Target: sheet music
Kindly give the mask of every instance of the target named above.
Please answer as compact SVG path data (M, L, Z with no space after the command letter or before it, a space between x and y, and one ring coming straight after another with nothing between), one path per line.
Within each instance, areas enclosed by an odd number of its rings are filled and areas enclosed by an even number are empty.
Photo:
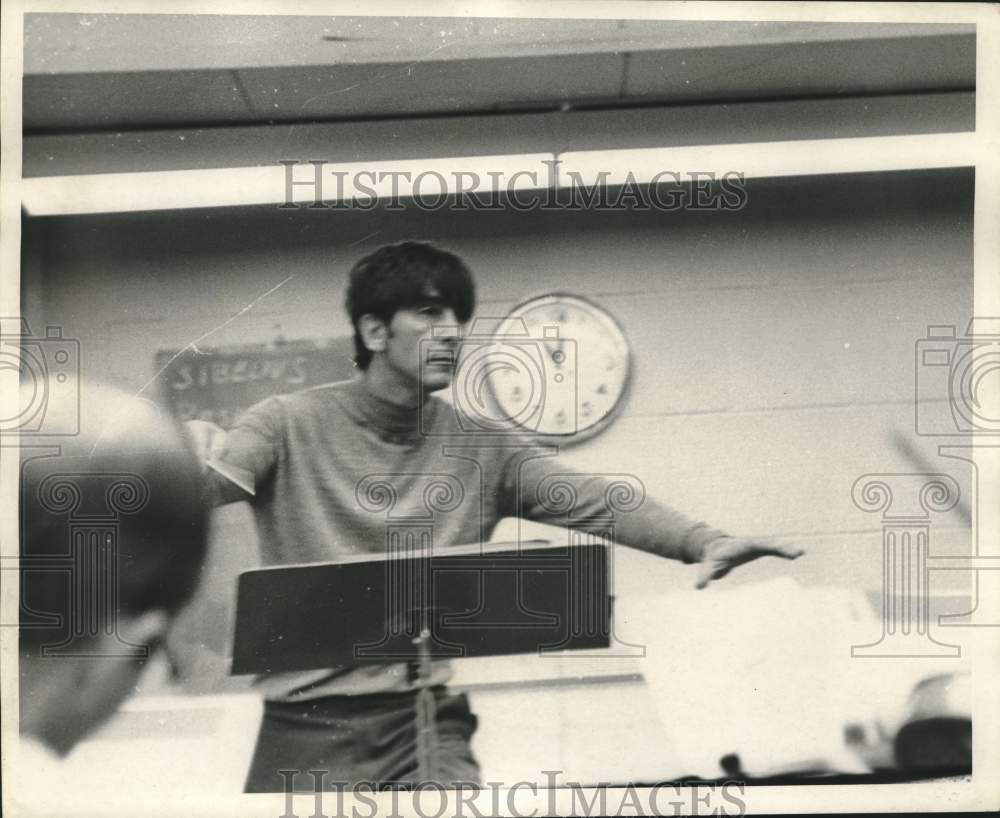
M640 663L664 725L679 739L675 742L686 769L705 776L721 776L720 756L738 753L745 773L758 776L811 768L865 773L868 769L847 749L843 734L847 725L880 722L891 730L898 722L915 682L941 671L955 672L955 663L929 662L925 659L889 663L860 661L851 657L850 646L879 631L880 621L861 592L832 587L806 588L787 576L758 583L621 600L618 631L647 647L647 657Z

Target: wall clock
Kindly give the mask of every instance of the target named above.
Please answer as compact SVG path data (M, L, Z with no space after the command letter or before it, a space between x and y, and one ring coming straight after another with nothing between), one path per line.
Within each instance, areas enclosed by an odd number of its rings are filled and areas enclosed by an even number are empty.
M629 384L632 366L629 345L620 325L607 310L589 299L567 293L550 293L526 300L514 308L499 325L494 341L516 351L510 359L519 361L517 365L496 368L490 379L490 390L500 413L524 432L561 443L575 443L593 436L607 427L620 409Z

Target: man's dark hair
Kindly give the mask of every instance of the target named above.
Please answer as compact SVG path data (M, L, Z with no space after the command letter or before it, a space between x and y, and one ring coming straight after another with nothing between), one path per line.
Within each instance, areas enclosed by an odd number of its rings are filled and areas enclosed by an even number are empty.
M435 299L452 309L460 322L465 323L470 319L475 307L475 286L469 269L457 255L424 242L408 241L382 247L357 262L351 271L345 304L354 328L355 362L360 369L367 369L373 353L365 347L359 328L360 317L370 313L388 324L398 310L416 306L426 301L431 290L435 293Z
M85 384L81 392L81 434L59 439L59 448L21 448L20 551L21 594L20 635L22 650L63 643L75 632L82 636L112 619L116 611L135 616L155 609L174 614L192 597L200 577L207 548L208 509L204 498L201 468L189 438L179 424L147 401L139 401L113 388ZM71 411L74 407L49 407L50 411Z

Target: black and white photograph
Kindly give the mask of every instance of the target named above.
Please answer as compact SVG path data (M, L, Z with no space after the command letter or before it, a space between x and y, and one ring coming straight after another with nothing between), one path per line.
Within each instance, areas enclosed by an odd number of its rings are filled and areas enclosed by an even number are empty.
M707 815L1000 809L1000 137L1000 22L991 3L427 3L33 3L4 7L0 364L3 814L372 817L376 816Z

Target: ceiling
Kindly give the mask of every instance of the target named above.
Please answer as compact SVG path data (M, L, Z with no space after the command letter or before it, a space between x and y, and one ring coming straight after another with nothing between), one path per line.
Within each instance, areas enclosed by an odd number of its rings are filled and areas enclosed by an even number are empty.
M25 15L25 74L201 70L381 64L669 50L927 36L974 33L972 25L877 24L859 23L565 20L401 17L354 17L116 14L35 14Z
M293 122L360 121L400 116L427 117L728 101L968 90L975 88L975 30L971 25L929 25L357 17L27 14L25 20L23 117L26 134Z

